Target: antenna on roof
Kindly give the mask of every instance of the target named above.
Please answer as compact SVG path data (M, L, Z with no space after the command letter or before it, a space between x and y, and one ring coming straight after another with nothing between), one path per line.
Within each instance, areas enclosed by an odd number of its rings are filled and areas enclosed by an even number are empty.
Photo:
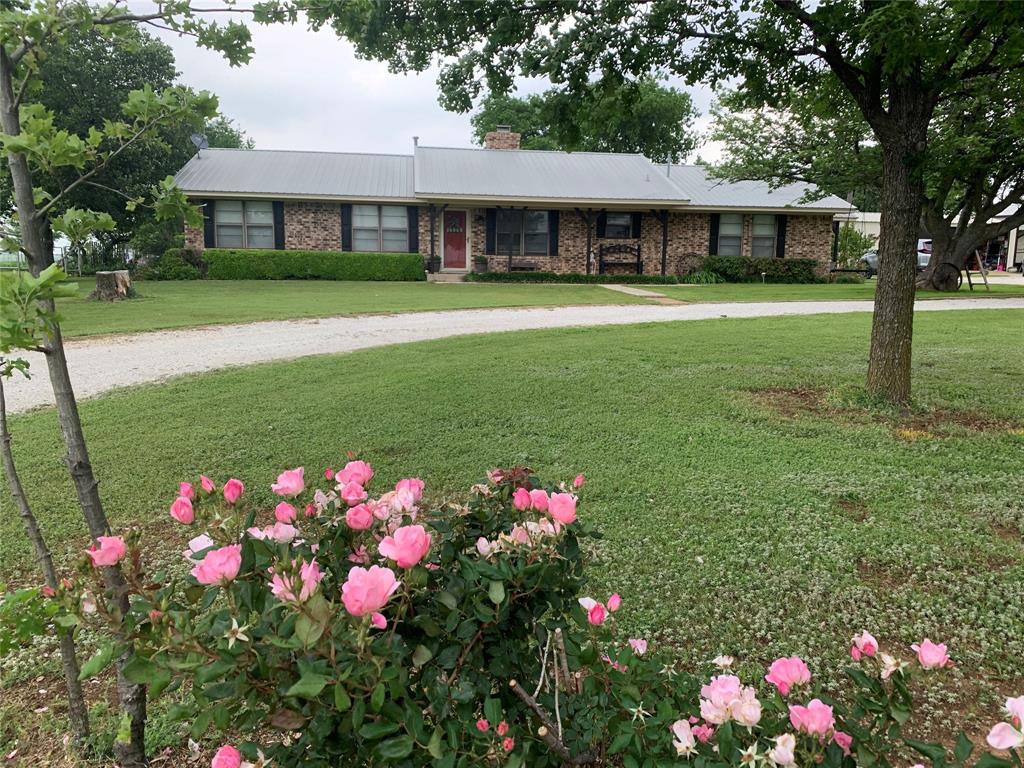
M418 145L419 137L414 135L412 138L413 142L414 149L419 146Z
M671 170L671 160L667 160L666 163L666 176L670 178Z
M197 155L201 150L209 148L208 138L204 134L198 133L193 133L190 137L191 141L197 149Z

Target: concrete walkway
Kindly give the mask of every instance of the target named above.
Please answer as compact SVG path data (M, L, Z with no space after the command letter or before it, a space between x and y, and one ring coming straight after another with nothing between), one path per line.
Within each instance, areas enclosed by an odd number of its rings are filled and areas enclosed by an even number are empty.
M598 284L603 288L625 294L641 297L658 304L665 305L681 305L687 303L648 289L622 284Z
M676 306L627 305L445 311L252 323L71 340L65 344L77 397L86 399L117 388L234 366L315 355L340 353L381 346L471 334L524 330L710 319L871 312L872 301L804 301L788 302L695 304ZM5 385L9 411L18 412L53 403L43 356L35 354L29 356L33 378L16 376ZM916 303L919 312L983 309L1024 310L1024 298L931 300Z

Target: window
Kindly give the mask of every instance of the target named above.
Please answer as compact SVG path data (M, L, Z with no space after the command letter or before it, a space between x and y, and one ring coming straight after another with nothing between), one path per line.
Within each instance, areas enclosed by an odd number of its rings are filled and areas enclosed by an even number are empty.
M718 255L727 256L740 256L743 218L741 214L721 214L719 222Z
M632 227L633 215L629 213L606 213L605 234L605 239L626 239L634 237L639 237L639 233L632 233Z
M352 205L352 234L354 251L389 252L407 252L409 247L408 234L408 215L405 206L373 205Z
M500 209L496 211L495 244L497 255L536 255L545 256L549 254L549 227L547 211L523 211Z
M214 206L215 232L216 247L273 249L275 245L273 213L273 203L268 201L254 201L220 200Z
M772 215L754 215L752 225L752 257L774 257L775 253L777 232L776 227L776 217Z

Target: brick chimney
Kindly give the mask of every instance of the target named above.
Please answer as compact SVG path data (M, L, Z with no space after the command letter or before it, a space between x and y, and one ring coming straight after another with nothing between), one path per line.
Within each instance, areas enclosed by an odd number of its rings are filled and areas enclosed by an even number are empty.
M490 149L501 150L520 149L520 144L521 134L511 130L511 126L505 125L498 125L494 131L488 132L485 136L485 148Z

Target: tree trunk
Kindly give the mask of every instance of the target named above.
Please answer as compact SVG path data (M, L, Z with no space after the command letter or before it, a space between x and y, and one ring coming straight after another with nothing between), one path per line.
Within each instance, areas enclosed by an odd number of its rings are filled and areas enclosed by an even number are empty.
M913 153L907 142L893 142L897 146L884 146L878 274L872 328L868 377L868 391L900 406L909 402L911 387L911 357L916 265L916 245L922 202L923 185L920 173L914 166Z
M128 270L117 270L115 271L101 271L96 273L96 286L94 291L90 294L89 298L98 300L113 301L129 298L133 291L131 278Z
M79 504L93 539L111 530L98 493L98 484L93 474L69 373L59 326L55 323L46 358L60 426L67 451L66 460L76 491ZM20 227L22 248L27 255L32 274L37 275L53 262L53 244L49 226L37 216L31 172L25 154L10 151L8 159ZM145 765L144 733L146 713L145 687L131 683L122 673L131 655L130 648L116 662L119 696L122 712L130 718L129 741L114 740L115 757L121 768L135 768ZM0 48L0 120L4 133L17 136L22 130L13 88L14 67L6 51ZM125 580L119 566L102 569L106 586L119 596L122 613L126 616L129 604Z
M12 497L22 519L27 535L32 543L41 566L46 585L55 591L58 587L58 580L51 554L28 502L15 465L11 445L11 437L8 427L3 379L0 375L0 448L4 471ZM68 712L71 729L76 741L81 743L89 736L89 717L79 677L80 670L76 654L74 638L71 630L58 627L59 643L68 696Z

